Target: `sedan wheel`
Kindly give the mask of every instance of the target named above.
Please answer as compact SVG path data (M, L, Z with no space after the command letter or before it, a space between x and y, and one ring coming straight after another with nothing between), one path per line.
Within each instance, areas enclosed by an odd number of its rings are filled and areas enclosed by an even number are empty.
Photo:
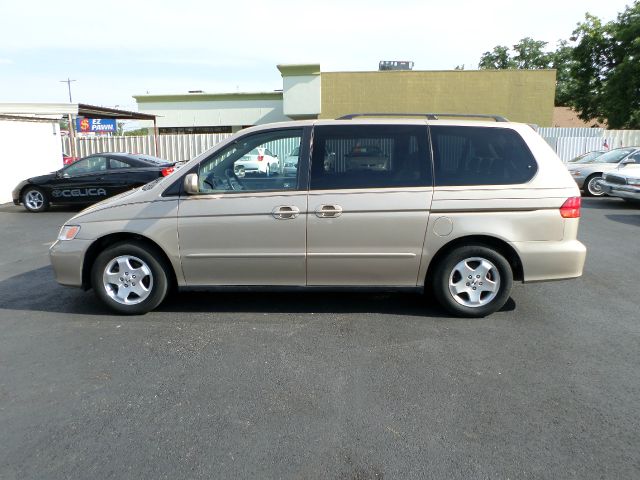
M602 189L599 182L602 180L602 176L596 175L597 176L590 177L587 182L585 190L588 196L602 196L606 193Z
M41 190L37 188L29 188L24 191L23 196L23 204L26 209L31 212L41 212L47 210L49 207L49 202L47 198L45 193Z

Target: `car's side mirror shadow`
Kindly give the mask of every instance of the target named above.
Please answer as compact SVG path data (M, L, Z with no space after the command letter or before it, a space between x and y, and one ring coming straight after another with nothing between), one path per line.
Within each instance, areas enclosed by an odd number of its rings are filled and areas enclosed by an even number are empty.
M195 195L199 193L199 181L197 173L190 173L185 176L183 183L184 190L187 194L191 195Z

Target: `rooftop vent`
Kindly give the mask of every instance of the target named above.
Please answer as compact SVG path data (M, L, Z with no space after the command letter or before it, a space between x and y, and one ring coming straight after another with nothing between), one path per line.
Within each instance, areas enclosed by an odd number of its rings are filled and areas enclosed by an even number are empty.
M379 71L390 70L412 70L415 62L409 61L379 61Z

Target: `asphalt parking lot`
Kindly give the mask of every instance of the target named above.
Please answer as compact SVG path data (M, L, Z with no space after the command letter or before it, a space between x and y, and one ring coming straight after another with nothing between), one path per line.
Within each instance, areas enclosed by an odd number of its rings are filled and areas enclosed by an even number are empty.
M640 478L640 210L613 198L584 200L580 239L589 247L584 276L578 280L516 286L506 308L486 320L450 319L430 300L407 294L250 294L186 293L173 296L155 312L139 317L117 317L104 310L92 294L56 285L46 251L72 209L33 215L9 204L0 209L0 479L117 478L298 478L302 479L489 478Z

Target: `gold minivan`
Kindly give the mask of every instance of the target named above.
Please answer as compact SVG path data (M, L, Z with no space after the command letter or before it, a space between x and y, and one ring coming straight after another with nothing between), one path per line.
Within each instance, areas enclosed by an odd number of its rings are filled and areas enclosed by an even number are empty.
M456 316L483 317L501 308L509 297L513 281L529 282L580 277L587 249L576 239L580 214L580 193L570 174L547 143L528 125L505 122L433 119L377 119L352 116L347 120L316 120L280 123L249 128L235 134L170 175L82 210L63 226L49 253L59 284L93 289L100 300L120 314L141 314L158 307L171 287L185 288L370 289L406 289L432 292L442 306ZM251 152L270 151L273 168L250 171L234 165ZM297 162L287 159L293 151L298 153ZM268 160L257 154L256 163Z

